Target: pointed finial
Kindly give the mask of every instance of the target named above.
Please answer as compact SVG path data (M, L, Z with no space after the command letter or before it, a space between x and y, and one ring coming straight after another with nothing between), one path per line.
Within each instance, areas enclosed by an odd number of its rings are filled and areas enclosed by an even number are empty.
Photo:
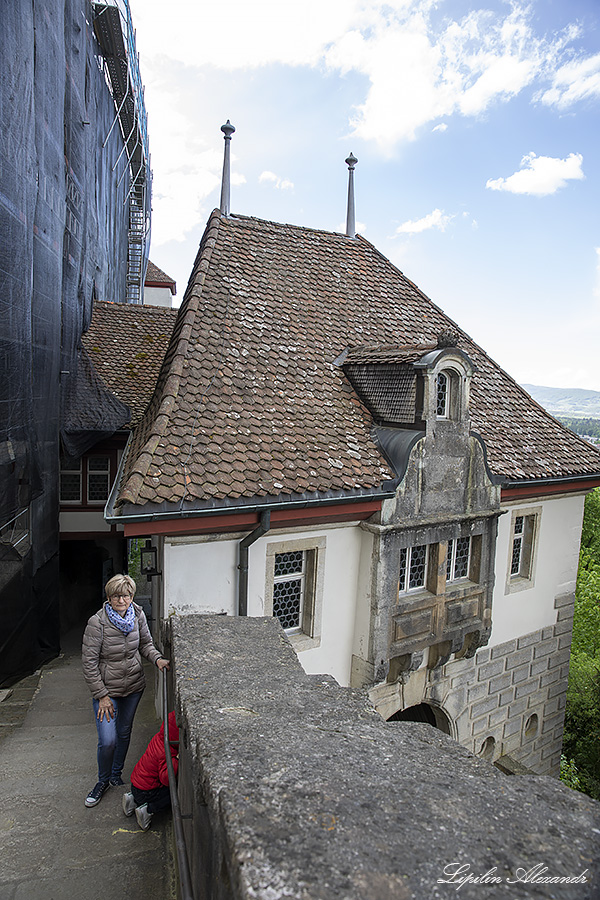
M355 217L354 181L354 170L358 160L351 152L349 156L345 161L348 166L349 173L348 192L347 218L346 223L346 234L354 238L356 234Z
M230 206L230 149L231 135L235 132L235 128L228 119L226 123L220 128L224 135L224 140L225 144L221 193L220 208L222 215L229 216Z

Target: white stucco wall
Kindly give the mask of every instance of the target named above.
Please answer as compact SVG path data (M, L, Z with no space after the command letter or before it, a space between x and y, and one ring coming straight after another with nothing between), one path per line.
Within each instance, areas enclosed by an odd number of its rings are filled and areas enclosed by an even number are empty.
M103 506L96 510L85 510L61 511L59 515L59 527L61 533L90 532L105 532L109 534L111 530L111 526L105 521Z
M323 558L323 594L320 646L298 652L300 660L308 674L331 674L343 685L349 685L358 595L366 590L365 579L359 577L364 544L371 546L371 536L354 523L328 527L301 530L283 529L274 530L253 544L249 549L248 614L252 616L264 616L266 565L266 549L269 543L323 537L327 540ZM234 616L237 606L238 576L238 545L245 532L234 536L214 535L165 539L163 564L164 582L164 616L174 611L181 614L196 613L226 613ZM361 597L361 608L369 603ZM370 560L370 552L367 548L366 559Z
M145 286L143 298L144 305L149 305L167 307L172 307L173 303L173 296L169 287L153 287Z
M555 597L575 590L584 502L584 495L565 495L553 499L535 500L501 505L504 513L499 519L496 555L496 579L494 588L492 618L493 626L489 646L497 645L518 636L554 624L556 620ZM532 583L526 589L507 593L507 575L511 550L511 523L513 510L526 513L532 509L540 509L539 528L535 553Z

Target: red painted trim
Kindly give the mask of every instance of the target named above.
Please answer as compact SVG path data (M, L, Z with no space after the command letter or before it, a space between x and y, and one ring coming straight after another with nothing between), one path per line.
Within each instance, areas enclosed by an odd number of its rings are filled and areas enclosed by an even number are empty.
M587 492L596 487L600 486L600 477L589 479L550 484L543 484L545 483L523 485L522 487L514 486L501 489L501 501L507 501L515 499L525 499L544 496L550 496L558 494Z
M252 529L257 526L260 520L260 511L249 511L226 514L219 514L190 518L181 518L124 523L124 533L126 537L134 537L156 535L178 535L229 532ZM277 528L315 524L324 524L365 519L381 509L381 500L353 503L289 509L272 509L271 514L271 528Z

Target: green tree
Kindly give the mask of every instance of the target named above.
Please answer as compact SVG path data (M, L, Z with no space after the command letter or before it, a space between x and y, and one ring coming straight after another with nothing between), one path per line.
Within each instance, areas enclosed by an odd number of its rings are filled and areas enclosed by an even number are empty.
M565 783L600 800L600 489L595 489L586 499L576 594L563 746L565 759L561 761L561 778Z

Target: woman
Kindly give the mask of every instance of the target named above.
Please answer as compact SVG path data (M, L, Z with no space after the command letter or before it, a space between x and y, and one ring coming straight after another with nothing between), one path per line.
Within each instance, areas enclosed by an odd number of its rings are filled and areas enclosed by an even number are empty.
M90 807L97 805L110 785L123 785L121 775L129 745L134 715L145 686L145 680L141 655L147 658L161 670L169 668L169 663L154 646L143 609L132 601L137 585L128 575L116 575L104 586L107 600L102 608L89 619L83 638L82 658L84 677L92 694L98 737L98 781L85 800L85 806Z

